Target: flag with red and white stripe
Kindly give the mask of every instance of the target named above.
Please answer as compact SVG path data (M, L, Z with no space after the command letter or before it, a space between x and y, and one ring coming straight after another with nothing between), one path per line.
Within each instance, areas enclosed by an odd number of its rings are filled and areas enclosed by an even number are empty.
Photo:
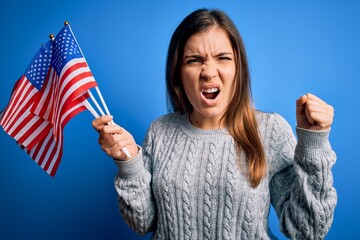
M21 148L25 150L33 160L52 176L54 176L61 160L63 148L63 129L69 120L80 112L92 107L87 100L89 96L86 90L98 86L88 66L74 35L69 25L65 25L53 40L44 45L35 56L25 73L15 86L9 104L0 115L0 124L9 135L13 137L17 141Z
M7 133L26 148L31 149L45 136L46 136L52 127L50 122L39 116L34 115L30 110L34 102L35 96L40 90L46 78L50 66L52 54L52 48L53 42L49 41L39 49L39 50L35 55L24 73L14 86L9 103L6 108L2 112L0 118L0 124Z

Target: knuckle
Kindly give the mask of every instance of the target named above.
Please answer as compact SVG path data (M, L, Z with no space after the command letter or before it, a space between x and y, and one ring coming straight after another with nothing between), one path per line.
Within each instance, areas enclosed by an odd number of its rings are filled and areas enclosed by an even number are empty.
M106 133L110 132L109 131L109 130L108 126L104 126L103 128L103 132Z
M108 151L108 149L105 145L101 145L101 149L106 152Z

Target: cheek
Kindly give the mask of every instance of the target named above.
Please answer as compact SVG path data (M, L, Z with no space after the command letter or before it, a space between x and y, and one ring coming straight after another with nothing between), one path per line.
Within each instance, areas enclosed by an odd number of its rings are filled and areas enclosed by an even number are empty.
M228 66L224 68L223 67L223 71L227 78L230 79L234 79L236 74L236 69L235 65L232 64Z
M227 97L228 101L230 102L233 97L235 93L236 85L236 78L235 69L228 68L229 71L223 72L224 82L225 87L226 85Z
M183 70L181 73L181 78L182 84L184 88L187 92L190 91L194 91L196 89L198 81L197 82L198 77L194 71L189 71Z

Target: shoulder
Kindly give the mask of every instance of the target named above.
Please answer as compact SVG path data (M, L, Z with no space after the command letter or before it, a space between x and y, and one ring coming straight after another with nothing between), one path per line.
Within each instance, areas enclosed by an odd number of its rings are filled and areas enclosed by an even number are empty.
M293 158L296 144L296 140L292 128L288 122L284 117L279 114L274 112L268 113L260 112L258 111L256 116L257 118L259 130L262 136L263 140L263 145L265 152L267 156L267 163L269 167L269 173L271 177L276 173L289 166L292 165Z
M151 125L164 126L169 126L169 124L176 124L180 122L183 118L184 116L179 113L175 112L173 113L171 113L163 115L159 117L151 123L153 124Z
M256 119L259 126L264 125L273 125L271 126L277 125L281 126L288 125L290 125L289 124L285 118L279 114L275 112L265 112L257 110L256 111Z
M264 112L256 110L256 119L258 126L259 131L263 137L264 138L273 138L276 136L280 136L285 133L285 134L289 134L292 135L293 131L291 126L285 118L281 115L275 112Z
M175 112L176 113L170 113L159 117L151 123L150 130L156 133L157 133L170 130L175 128L183 123L184 121L185 116L179 113Z
M256 117L258 128L263 140L265 148L276 148L277 144L281 144L285 141L287 141L294 142L294 134L291 126L285 118L279 114L274 112L266 112L256 111Z

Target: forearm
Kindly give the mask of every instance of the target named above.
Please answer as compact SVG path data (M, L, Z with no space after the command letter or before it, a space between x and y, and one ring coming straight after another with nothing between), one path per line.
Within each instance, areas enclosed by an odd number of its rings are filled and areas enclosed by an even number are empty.
M328 136L329 132L319 132L309 131L301 129L297 129L298 141L295 152L293 171L293 182L291 186L287 200L282 202L281 221L282 231L293 239L323 239L329 230L333 220L334 211L337 200L336 192L333 186L333 178L331 169L336 160L336 156L332 149L328 140Z
M120 211L126 223L133 229L140 234L143 235L153 230L156 225L154 222L155 221L156 209L151 188L151 175L144 167L142 156L141 152L130 161L114 161L120 169L115 179L115 187L118 195Z

